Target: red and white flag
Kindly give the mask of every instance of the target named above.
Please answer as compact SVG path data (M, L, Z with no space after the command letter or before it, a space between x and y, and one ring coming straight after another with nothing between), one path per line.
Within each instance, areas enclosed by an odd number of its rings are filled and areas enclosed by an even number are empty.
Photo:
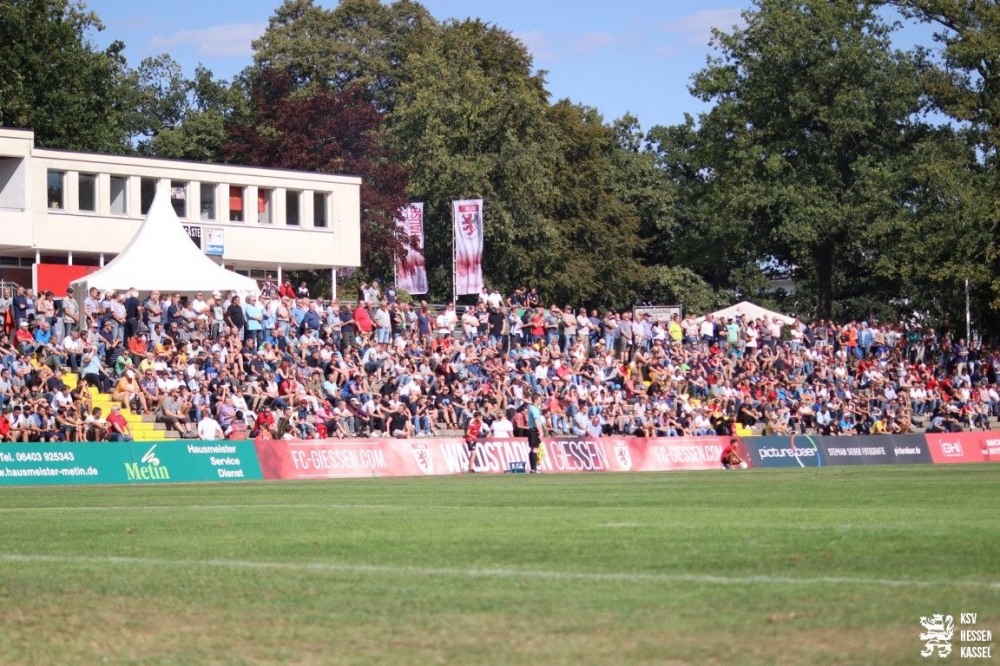
M453 201L453 209L455 248L455 259L454 274L456 295L477 295L482 291L484 284L482 265L483 241L483 199Z
M396 221L398 235L407 239L404 243L406 247L395 259L395 288L412 294L424 294L428 291L425 259L424 254L423 203L412 203L400 209L400 216Z

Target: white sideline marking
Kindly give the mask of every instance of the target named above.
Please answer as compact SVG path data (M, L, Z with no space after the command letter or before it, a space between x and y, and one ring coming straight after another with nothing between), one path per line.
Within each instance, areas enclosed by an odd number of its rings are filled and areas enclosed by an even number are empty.
M328 509L332 510L373 509L404 510L415 508L397 504L310 504L253 504L249 505L227 504L181 505L128 505L114 506L110 505L98 506L60 506L38 507L0 507L0 513L47 511L111 511L126 510L130 511L185 510L248 509Z
M1000 589L1000 581L962 581L883 579L825 576L812 577L750 576L725 576L701 574L684 574L624 572L566 572L547 570L525 570L498 568L442 568L317 562L275 562L244 560L207 559L203 560L148 558L110 556L103 557L0 553L0 562L29 563L207 567L239 569L326 573L350 573L384 575L399 574L433 577L464 578L529 579L560 581L613 582L632 583L699 583L725 585L785 585L824 584L833 586L850 585L872 585L888 587L958 587L995 590Z

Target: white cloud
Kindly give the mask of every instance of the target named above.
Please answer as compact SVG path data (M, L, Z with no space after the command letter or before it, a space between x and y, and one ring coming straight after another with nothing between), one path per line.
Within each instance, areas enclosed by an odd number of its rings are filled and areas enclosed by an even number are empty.
M528 49L537 64L552 64L576 57L585 56L610 47L636 47L644 41L641 36L629 33L616 34L600 31L577 34L566 34L562 33L552 34L541 31L527 31L514 34Z
M168 49L180 46L193 47L199 56L208 57L252 56L251 42L262 35L267 27L267 23L233 23L212 26L197 30L185 30L166 37L155 34L150 43L154 49Z
M612 45L618 40L612 35L605 32L591 32L579 36L574 39L574 50L578 53L584 54L593 52Z
M710 42L712 29L717 28L724 31L729 31L735 25L743 26L744 22L741 15L741 10L736 8L704 10L669 21L661 26L664 30L682 35L686 44L690 46L706 46Z
M561 55L548 34L542 31L527 31L513 34L517 39L523 43L532 55L536 65L539 63L552 63L557 62L562 59Z

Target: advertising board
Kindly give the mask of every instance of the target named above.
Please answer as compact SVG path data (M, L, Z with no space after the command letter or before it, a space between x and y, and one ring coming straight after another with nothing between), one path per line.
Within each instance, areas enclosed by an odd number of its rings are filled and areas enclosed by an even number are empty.
M249 480L262 478L253 443L248 441L171 441L156 442L130 442L30 443L5 445L0 450L0 485L49 485L155 483Z
M824 465L840 466L847 465L921 464L933 462L925 440L922 436L876 435L877 436L814 437L819 447Z
M1000 462L1000 433L990 432L966 432L962 433L936 434L924 434L931 456L935 464L975 463L988 462Z
M752 466L768 468L781 467L820 467L824 462L815 438L809 435L796 435L791 437L783 436L777 436L746 438L744 440Z

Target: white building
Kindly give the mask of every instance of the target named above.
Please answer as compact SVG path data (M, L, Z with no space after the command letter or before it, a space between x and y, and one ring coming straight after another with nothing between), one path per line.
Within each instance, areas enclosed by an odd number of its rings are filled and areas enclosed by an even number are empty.
M125 248L141 224L157 189L169 188L174 209L195 244L226 267L259 279L288 270L355 267L360 265L360 177L36 148L32 131L0 128L0 278L40 289L57 287L101 266Z

